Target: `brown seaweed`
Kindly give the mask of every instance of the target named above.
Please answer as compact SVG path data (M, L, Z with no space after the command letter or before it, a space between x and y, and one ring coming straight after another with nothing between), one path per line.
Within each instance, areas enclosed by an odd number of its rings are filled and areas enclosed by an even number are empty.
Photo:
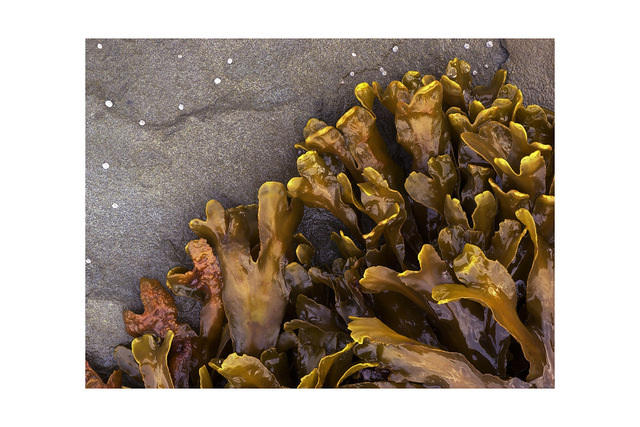
M522 91L508 82L505 70L498 70L488 86L474 86L469 64L453 58L440 78L411 71L384 88L377 82L357 84L354 94L361 104L348 110L333 127L316 118L309 119L297 148L304 151L297 160L298 174L287 183L267 182L258 191L258 204L225 208L216 199L206 204L206 220L194 219L189 226L197 237L185 247L194 267L177 267L168 272L166 289L157 279L141 279L142 314L124 311L125 328L134 341L118 347L114 355L121 368L106 383L86 364L87 388L120 387L122 374L148 388L198 387L203 388L513 388L554 387L554 113L536 105L525 106ZM306 207L326 209L344 225L341 230L329 234L340 256L327 264L314 264L315 245L296 231ZM194 298L201 304L199 332L180 322L174 298ZM391 113L397 134L394 141L385 141L378 129L377 101ZM387 147L395 143L411 156L411 170L406 173Z

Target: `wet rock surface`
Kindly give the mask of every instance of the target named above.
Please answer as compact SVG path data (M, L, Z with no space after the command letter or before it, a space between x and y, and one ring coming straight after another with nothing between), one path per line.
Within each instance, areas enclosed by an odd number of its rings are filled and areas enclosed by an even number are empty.
M477 40L368 39L162 40L89 39L86 46L86 359L105 380L116 365L111 353L117 345L131 343L122 323L122 310L142 311L138 285L141 276L165 281L166 273L175 266L190 266L183 247L195 236L187 225L192 218L203 218L206 201L217 198L225 207L256 203L259 185L268 180L285 182L297 175L295 143L302 141L302 129L311 117L333 125L351 106L359 104L352 92L358 83L377 81L384 87L411 70L440 77L450 59L463 58L476 72L473 83L486 85L499 67L508 70L507 81L523 91L525 105L535 104L554 109L554 40ZM328 235L341 224L325 211L307 209L300 230L317 248L315 263L330 261L335 253ZM199 305L191 299L175 297L184 320L197 330ZM381 110L377 111L380 130L388 141L393 141L394 129L388 122L391 116Z

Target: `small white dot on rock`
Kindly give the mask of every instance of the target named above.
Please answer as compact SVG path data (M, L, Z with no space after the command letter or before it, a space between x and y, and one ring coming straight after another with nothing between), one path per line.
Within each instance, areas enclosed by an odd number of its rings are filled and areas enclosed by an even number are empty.
M488 64L485 64L484 67L486 69L490 68L489 67Z
M472 74L474 75L474 76L478 74L477 70L473 70Z
M102 47L102 44L98 43L100 44L97 44L97 48L100 49L102 49L103 45Z
M113 102L109 100L107 100L106 102L105 100L105 105L110 108L113 106Z
M105 163L102 164L102 166L104 169L108 169L110 165L109 164L105 162Z
M381 73L383 76L387 75L387 73L384 69Z
M493 42L491 41L487 41L486 44L487 47L491 47L493 46Z
M86 264L90 264L92 262L91 259L88 258L85 260Z
M183 110L184 109L184 105L183 104L179 104L178 107L179 110Z
M464 49L467 49L467 51L470 47L471 46L467 43L464 44Z
M116 209L120 206L116 203L114 203L110 206L112 206L112 208Z
M178 57L178 59L180 59L184 56L180 54L176 57Z
M216 78L214 81L215 84L217 84L221 83L221 79L220 78Z
M398 46L393 46L392 51L394 52L398 52Z
M343 81L342 79L340 82L341 85L344 85L345 83L344 79Z
M355 52L351 52L353 53L351 54L354 58L355 57L357 56Z
M229 58L227 61L228 64L232 64L233 60L232 58Z
M350 76L354 76L355 74L353 71L349 73Z
M146 122L144 120L140 120L139 123L140 126L144 126Z

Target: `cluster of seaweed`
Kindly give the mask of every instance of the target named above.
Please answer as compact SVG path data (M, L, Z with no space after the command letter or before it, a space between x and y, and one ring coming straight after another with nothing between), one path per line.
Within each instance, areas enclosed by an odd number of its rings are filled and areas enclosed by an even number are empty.
M113 354L120 368L105 382L86 364L86 387L121 387L123 372L146 388L279 387L317 388L324 387L510 387L554 387L554 113L537 105L524 106L522 92L506 82L506 72L499 69L488 86L473 86L469 63L454 58L441 79L411 71L384 89L376 82L359 84L354 92L361 105L353 107L332 126L312 118L304 128L304 141L295 146L304 152L297 160L298 176L287 183L265 182L259 189L258 204L226 209L214 199L206 204L206 220L194 219L188 224L197 237L185 247L194 267L169 270L165 286L153 278L140 279L144 313L123 312L126 331L134 338L130 346L118 346ZM328 265L313 266L314 245L297 231L305 207L328 209L345 227L330 236L341 256ZM199 332L179 321L174 296L195 298L201 302ZM376 99L395 117L396 141L385 142L378 129L373 105ZM410 158L410 167L391 155L390 147Z

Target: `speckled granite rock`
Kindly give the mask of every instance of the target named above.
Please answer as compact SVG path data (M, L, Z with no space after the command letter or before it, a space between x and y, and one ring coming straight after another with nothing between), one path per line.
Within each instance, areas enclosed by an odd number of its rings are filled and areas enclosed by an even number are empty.
M191 219L204 216L205 203L214 197L226 207L257 202L257 189L266 180L285 182L297 175L295 143L302 140L302 130L309 118L316 118L333 125L357 101L352 91L359 82L376 80L384 86L411 70L441 76L449 60L456 57L466 60L477 73L474 84L486 84L500 67L508 69L507 81L523 89L526 104L535 104L554 109L554 40L492 40L492 47L484 40L392 40L369 39L357 40L321 39L299 40L131 40L93 39L86 41L86 358L105 379L116 366L111 354L116 345L130 343L121 320L124 308L140 312L139 279L144 276L164 281L168 270L179 265L190 265L183 248L194 236L187 225ZM306 210L301 230L317 247L316 263L332 259L334 253L328 237L339 225L329 214L319 210ZM176 298L185 321L196 327L199 306L192 299ZM393 138L392 126L381 127L384 137Z

